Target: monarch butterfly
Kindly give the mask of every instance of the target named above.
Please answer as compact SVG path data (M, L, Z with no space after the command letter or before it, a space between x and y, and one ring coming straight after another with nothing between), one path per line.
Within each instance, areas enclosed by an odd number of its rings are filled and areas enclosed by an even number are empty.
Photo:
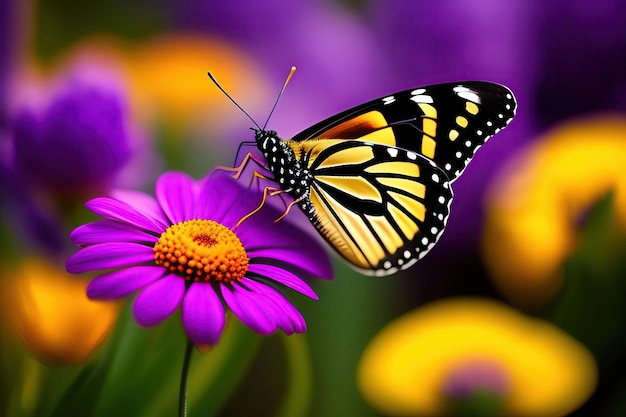
M424 256L435 245L445 228L453 195L450 185L463 171L477 150L491 137L507 125L515 114L516 102L512 92L502 85L481 81L468 81L434 85L402 91L359 105L318 123L287 140L281 139L275 131L259 127L254 129L255 142L266 161L254 160L269 172L280 188L276 193L288 193L293 199L286 212L296 203L320 234L335 251L362 273L369 275L386 276L408 268ZM230 100L243 110L219 85L209 72L211 78ZM292 69L281 94L295 69Z

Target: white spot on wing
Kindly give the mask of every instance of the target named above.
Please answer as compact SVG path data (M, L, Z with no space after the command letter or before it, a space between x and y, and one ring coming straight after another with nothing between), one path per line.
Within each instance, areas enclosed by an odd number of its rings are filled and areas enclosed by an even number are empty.
M431 96L425 95L417 95L412 97L409 99L413 101L416 103L422 103L431 104L434 102Z
M458 96L467 100L474 103L479 104L481 103L480 97L476 94L468 89L467 87L459 86L452 89L455 91Z

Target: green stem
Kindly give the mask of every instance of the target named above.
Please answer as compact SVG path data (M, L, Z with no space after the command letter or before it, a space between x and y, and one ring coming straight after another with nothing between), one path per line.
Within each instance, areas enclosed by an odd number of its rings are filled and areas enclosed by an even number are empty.
M190 340L188 340L185 352L181 376L180 388L179 399L179 417L187 417L187 390L188 374L189 366L191 355L193 351L193 345Z

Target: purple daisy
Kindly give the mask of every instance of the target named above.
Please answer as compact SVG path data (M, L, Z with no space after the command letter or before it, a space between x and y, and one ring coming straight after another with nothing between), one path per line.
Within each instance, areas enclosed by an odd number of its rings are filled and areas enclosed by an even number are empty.
M309 239L303 239L301 233L286 221L274 222L281 212L268 206L241 222L261 202L261 194L243 187L229 175L215 175L196 181L181 172L166 172L156 182L156 197L134 191L115 192L113 198L96 198L87 202L85 206L105 219L78 227L71 234L72 241L83 247L67 261L67 270L72 273L107 270L91 282L87 289L88 297L95 299L117 299L140 289L133 306L134 319L142 326L152 326L161 322L182 306L182 322L189 339L198 347L216 344L224 328L226 308L258 334L267 335L279 329L288 334L305 332L306 324L301 314L276 288L286 287L317 300L316 294L303 279L317 277L330 279L333 275L330 262L322 247Z

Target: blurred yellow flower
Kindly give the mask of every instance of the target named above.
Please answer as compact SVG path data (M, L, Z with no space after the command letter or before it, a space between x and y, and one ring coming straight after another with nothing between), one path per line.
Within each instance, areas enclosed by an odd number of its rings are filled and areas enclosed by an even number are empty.
M545 134L507 165L488 194L483 249L485 262L497 287L514 303L528 307L535 307L551 299L561 288L563 279L561 266L576 244L577 235L576 222L593 204L610 190L614 190L614 199L618 223L626 227L626 116L603 115L578 119L563 124Z
M88 300L85 290L88 281L68 274L62 265L55 265L38 258L26 258L15 268L3 268L2 291L2 319L15 334L39 360L47 364L68 365L81 363L103 342L113 326L118 315L120 306L119 302L105 302Z
M389 416L451 416L450 402L460 399L454 397L454 389L461 390L471 387L473 374L476 381L477 391L492 388L491 393L502 398L500 412L496 415L535 417L562 416L580 406L594 390L597 380L597 369L593 357L584 347L551 324L527 317L501 303L482 298L458 298L434 302L407 314L390 323L377 334L364 351L358 371L358 384L363 395L374 408Z
M130 77L133 88L139 101L136 107L140 109L154 108L154 102L161 106L159 116L167 117L179 123L208 118L213 124L230 115L240 116L208 77L206 72L211 71L230 94L245 101L241 104L247 108L261 104L267 109L268 103L261 100L266 96L266 83L257 65L241 51L223 42L206 37L178 35L156 38L133 49L131 57ZM241 123L247 123L242 116Z
M207 75L208 70L214 73L224 88L234 97L243 99L242 105L248 110L253 110L259 106L267 110L267 82L255 61L239 48L212 37L188 34L168 34L132 44L115 38L103 37L88 38L68 50L48 71L52 73L61 73L84 62L92 65L96 62L112 71L120 72L126 79L130 94L132 110L141 124L168 124L176 129L190 129L189 125L214 126L228 118L240 117L244 124L246 120L237 113Z

